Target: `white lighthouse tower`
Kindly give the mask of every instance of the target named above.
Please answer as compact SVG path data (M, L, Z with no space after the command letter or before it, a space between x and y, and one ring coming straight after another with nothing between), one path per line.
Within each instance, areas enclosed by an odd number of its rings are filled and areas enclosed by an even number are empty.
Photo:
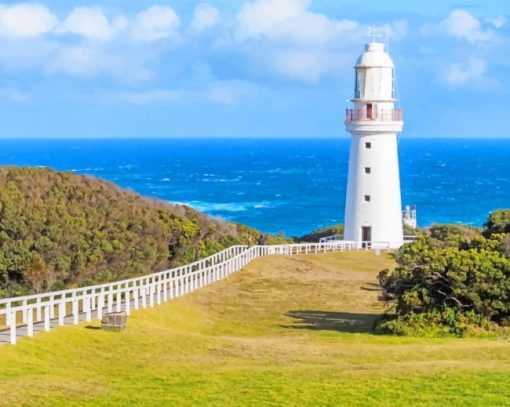
M365 246L399 248L403 243L403 234L397 142L397 137L403 127L402 111L394 107L396 100L394 94L394 65L383 44L375 41L365 45L365 50L358 59L355 67L355 79L353 109L347 109L345 123L347 131L352 134L350 151L346 202L344 239L357 242Z

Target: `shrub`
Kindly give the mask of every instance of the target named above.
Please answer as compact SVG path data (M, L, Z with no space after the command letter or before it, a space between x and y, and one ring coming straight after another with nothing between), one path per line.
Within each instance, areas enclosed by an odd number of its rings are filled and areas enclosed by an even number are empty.
M338 224L336 225L330 226L316 230L312 231L313 232L307 234L300 237L294 238L298 242L318 242L321 238L330 236L335 235L342 235L344 232L344 224Z
M509 236L505 234L496 234L494 228L488 239L470 228L448 227L432 227L429 236L421 236L415 243L403 246L396 256L398 265L394 272L383 271L380 275L380 282L385 298L394 304L395 315L381 323L381 328L400 334L435 335L453 335L462 336L469 332L481 330L493 330L493 326L506 326L510 318L510 260L507 249Z
M510 234L510 209L502 209L493 212L490 214L484 226L484 236L489 237L495 234Z

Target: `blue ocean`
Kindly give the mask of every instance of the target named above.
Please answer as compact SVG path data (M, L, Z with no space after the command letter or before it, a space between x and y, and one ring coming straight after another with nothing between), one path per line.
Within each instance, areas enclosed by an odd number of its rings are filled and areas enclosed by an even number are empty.
M178 203L184 203L213 216L246 224L271 233L283 232L288 236L299 236L317 228L343 222L345 192L347 178L349 139L118 139L26 140L0 140L0 165L41 166L103 178L147 196ZM399 143L402 195L403 204L417 205L419 226L426 226L435 223L462 223L481 226L490 212L497 208L510 208L510 139L471 139L467 140L417 139L402 138Z

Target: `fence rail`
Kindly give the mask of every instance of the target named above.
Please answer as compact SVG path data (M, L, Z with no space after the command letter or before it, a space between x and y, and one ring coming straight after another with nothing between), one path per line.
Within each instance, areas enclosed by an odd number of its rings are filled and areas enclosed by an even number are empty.
M233 246L211 256L187 265L143 276L110 283L33 295L0 299L0 317L4 316L6 329L0 332L0 343L16 344L18 337L31 336L40 331L48 331L53 327L68 324L77 324L81 321L90 321L94 318L101 319L105 312L124 311L129 315L132 309L146 308L179 297L197 289L227 277L234 272L240 270L256 258L271 255L290 255L338 251L368 249L355 242L341 241L315 243L261 246Z

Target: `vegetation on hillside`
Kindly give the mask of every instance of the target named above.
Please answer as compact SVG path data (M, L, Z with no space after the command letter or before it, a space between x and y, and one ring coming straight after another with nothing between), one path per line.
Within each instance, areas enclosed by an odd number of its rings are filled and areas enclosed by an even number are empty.
M209 255L233 244L246 244L250 234L257 238L260 232L245 226L213 219L186 206L168 204L161 201L144 198L132 192L120 189L113 184L87 176L38 168L0 167L0 297L112 281L162 270L172 266L187 263ZM268 244L278 238L269 236Z
M501 331L510 326L510 210L499 210L490 215L483 230L465 226L449 225L436 225L431 227L428 234L424 234L414 243L403 246L396 256L398 266L393 272L383 271L379 277L385 298L394 304L395 315L381 324L382 328L398 334L427 335L454 335L461 336L490 331Z
M321 238L336 235L342 235L344 231L344 224L338 224L336 225L330 226L315 230L303 236L294 238L298 242L318 242Z

